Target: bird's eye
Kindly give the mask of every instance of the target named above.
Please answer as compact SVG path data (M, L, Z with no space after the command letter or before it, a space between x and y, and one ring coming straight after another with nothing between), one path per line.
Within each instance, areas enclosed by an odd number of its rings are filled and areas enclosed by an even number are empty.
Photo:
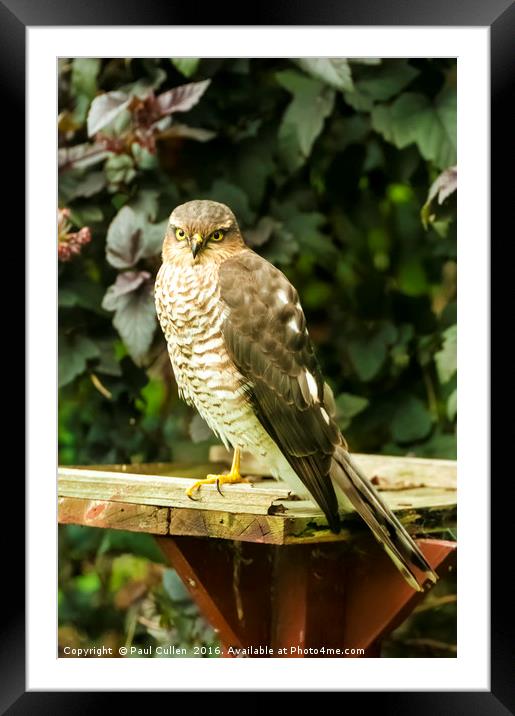
M175 231L176 238L180 241L185 239L186 235L184 230L179 228Z
M222 230L218 230L214 232L213 232L210 238L215 241L219 241L223 239L224 233Z

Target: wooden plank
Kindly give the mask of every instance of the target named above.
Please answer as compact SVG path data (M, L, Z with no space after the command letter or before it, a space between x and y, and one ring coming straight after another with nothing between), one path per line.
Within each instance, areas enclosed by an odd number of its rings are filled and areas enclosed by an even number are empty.
M376 487L380 489L396 489L431 488L456 490L456 461L449 460L363 454L355 453L353 457ZM243 452L241 458L241 468L243 474L269 475L270 471L264 463L250 454ZM210 460L230 466L233 454L222 446L211 446L209 454Z
M159 514L159 530L163 530L163 521L167 520L168 534L202 536L270 544L285 544L345 541L364 528L354 512L342 516L342 521L349 525L337 536L328 529L324 515L316 505L296 498L285 483L269 479L254 482L223 486L223 495L218 494L215 485L203 486L196 501L190 500L184 493L194 480L201 478L210 471L223 472L224 462L201 465L187 465L179 463L77 467L59 467L58 492L61 502L62 521L74 521L79 524L92 524L86 503L90 503L99 512L101 525L144 531L146 523L152 524L153 515ZM384 498L412 534L423 536L454 526L456 519L456 464L452 461L359 455L355 457L382 491ZM251 461L244 472L261 468ZM211 451L219 461L222 457L220 448ZM157 514L154 508L160 508L165 511Z
M59 497L58 502L58 519L60 524L77 524L94 527L118 529L164 535L168 534L169 528L169 509L128 503L91 500L76 498Z
M282 514L270 515L235 514L222 511L162 507L68 497L59 497L59 522L163 534L208 537L267 544L306 544L351 541L367 530L362 522L353 515L346 516L349 526L336 535L329 530L323 514L307 517L289 517ZM409 532L415 535L429 535L434 532L440 532L447 527L454 527L456 520L456 507L448 510L422 510L418 512L408 511L399 515Z
M221 509L226 512L240 513L267 514L270 508L276 500L287 500L292 494L290 489L282 483L272 480L262 484L252 484L242 483L223 487L223 495L218 492L215 485L203 486L193 501L186 494L186 489L197 480L182 476L164 475L156 475L105 470L94 468L60 467L58 474L58 494L63 497L104 500L150 505L187 508L192 510Z
M209 537L267 544L283 544L285 535L285 520L281 517L273 517L265 515L245 514L236 514L220 511L205 510L205 511L176 508L171 511L171 516L169 530L171 535L185 535L201 537Z

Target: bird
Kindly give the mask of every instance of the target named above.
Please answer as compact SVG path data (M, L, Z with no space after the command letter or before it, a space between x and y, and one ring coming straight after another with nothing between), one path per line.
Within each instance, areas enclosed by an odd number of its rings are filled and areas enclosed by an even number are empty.
M353 458L335 419L335 404L332 390L324 378L308 330L297 290L278 268L247 246L233 211L217 201L197 199L178 205L170 214L162 249L162 262L155 280L154 294L156 311L166 342L180 397L195 409L228 449L235 449L229 474L211 475L194 483L186 492L192 500L205 484L223 485L245 481L240 472L240 454L244 450L265 461L274 477L284 480L299 498L313 501L324 513L330 529L337 534L341 530L340 512L357 511L412 588L422 592L426 584L435 583L438 578L421 551Z

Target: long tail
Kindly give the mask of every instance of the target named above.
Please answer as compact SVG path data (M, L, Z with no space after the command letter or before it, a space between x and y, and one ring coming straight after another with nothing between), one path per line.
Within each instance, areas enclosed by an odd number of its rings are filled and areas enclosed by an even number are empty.
M416 567L424 573L426 577L434 583L439 579L416 544L390 509L343 447L338 447L334 454L330 471L330 475L336 485L340 487L348 499L382 545L394 563L412 588L418 591L423 591L423 587L419 583L412 568Z

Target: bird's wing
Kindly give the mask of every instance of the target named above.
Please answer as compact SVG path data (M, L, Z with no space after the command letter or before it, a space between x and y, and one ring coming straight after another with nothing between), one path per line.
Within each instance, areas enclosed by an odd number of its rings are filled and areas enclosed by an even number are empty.
M219 274L220 292L225 316L222 328L227 350L246 382L245 386L258 418L326 516L331 529L339 531L338 504L333 482L339 486L383 546L410 585L417 590L421 590L414 567L424 573L426 578L434 582L437 578L421 551L383 499L350 457L344 440L333 418L334 404L330 389L324 382L306 329L305 320L295 289L281 272L250 249L222 263Z
M293 469L324 512L332 528L337 530L339 525L337 497L329 474L333 454L336 446L345 444L334 419L334 404L329 387L325 384L306 329L306 321L295 290L283 273L250 249L222 263L219 274L220 295L224 305L225 318L222 327L226 347L237 368L247 381L245 386L259 421L277 445Z

